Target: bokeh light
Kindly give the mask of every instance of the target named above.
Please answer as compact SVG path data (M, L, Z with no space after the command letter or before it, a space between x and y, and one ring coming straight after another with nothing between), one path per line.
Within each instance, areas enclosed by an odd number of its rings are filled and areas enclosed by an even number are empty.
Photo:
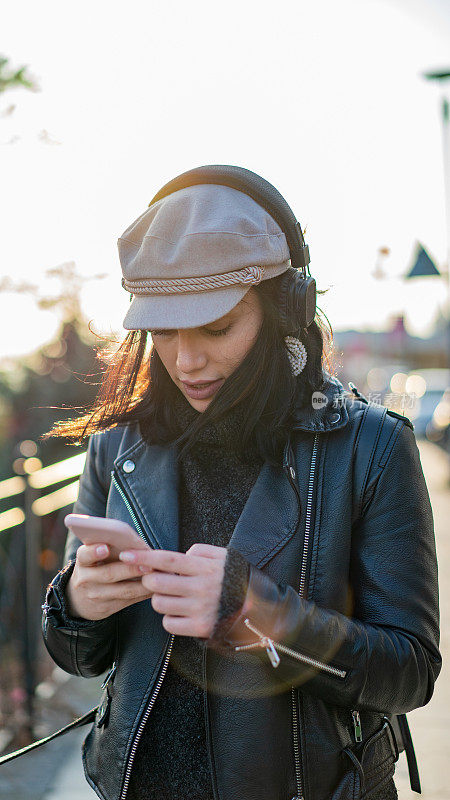
M401 372L397 372L391 377L390 384L390 388L393 393L400 394L405 392L406 382L408 377L406 373Z
M425 378L423 376L416 374L412 374L414 375L409 375L405 383L405 389L408 394L414 394L418 398L422 397L425 394L427 386Z

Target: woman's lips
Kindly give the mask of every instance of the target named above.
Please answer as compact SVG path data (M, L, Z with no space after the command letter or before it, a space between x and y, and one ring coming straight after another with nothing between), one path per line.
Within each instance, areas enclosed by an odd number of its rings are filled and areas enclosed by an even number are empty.
M191 384L182 381L184 389L186 395L192 399L206 399L214 395L223 383L225 379L220 379L214 381L201 383Z

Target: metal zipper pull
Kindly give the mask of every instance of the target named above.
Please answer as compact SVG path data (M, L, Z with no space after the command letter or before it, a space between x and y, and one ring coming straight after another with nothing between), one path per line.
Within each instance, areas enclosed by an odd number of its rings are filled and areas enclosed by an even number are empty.
M109 671L105 677L101 685L102 690L103 689L107 688L106 687L110 682L114 676L117 668L116 662L113 662L113 664Z
M362 742L362 730L360 716L359 712L356 710L352 710L352 717L353 721L354 733L356 743Z
M275 669L280 664L280 658L277 652L271 639L264 637L263 642L267 653L272 665Z
M268 637L263 634L253 627L247 617L244 621L245 625L260 638L261 642L260 643L266 650L268 656L272 665L275 669L280 664L280 658L275 648L272 640Z

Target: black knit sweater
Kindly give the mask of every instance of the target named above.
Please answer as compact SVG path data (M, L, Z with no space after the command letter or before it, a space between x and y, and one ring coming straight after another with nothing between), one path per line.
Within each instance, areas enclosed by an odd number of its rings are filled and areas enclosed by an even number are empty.
M132 771L127 800L203 800L214 800L206 745L204 712L205 688L202 665L204 645L201 640L192 637L175 636L167 672L138 746ZM226 547L263 463L253 445L241 451L238 433L241 410L235 408L217 423L208 425L198 436L194 447L179 463L179 521L180 551L185 552L193 543L200 542ZM236 550L228 548L219 611L215 633L243 603L248 577L248 563ZM180 433L199 415L181 395L177 402Z

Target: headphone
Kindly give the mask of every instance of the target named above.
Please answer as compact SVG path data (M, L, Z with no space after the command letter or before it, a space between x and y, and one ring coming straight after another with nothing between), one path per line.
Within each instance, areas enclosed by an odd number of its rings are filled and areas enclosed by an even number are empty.
M291 266L280 278L280 307L281 327L284 335L297 334L300 328L307 328L314 320L316 309L316 283L309 270L310 256L308 247L305 243L301 227L289 205L279 191L269 182L257 174L245 168L231 165L206 165L186 171L165 184L150 201L150 206L172 193L187 187L202 184L212 184L228 186L246 194L264 208L278 224L285 235L290 252Z

